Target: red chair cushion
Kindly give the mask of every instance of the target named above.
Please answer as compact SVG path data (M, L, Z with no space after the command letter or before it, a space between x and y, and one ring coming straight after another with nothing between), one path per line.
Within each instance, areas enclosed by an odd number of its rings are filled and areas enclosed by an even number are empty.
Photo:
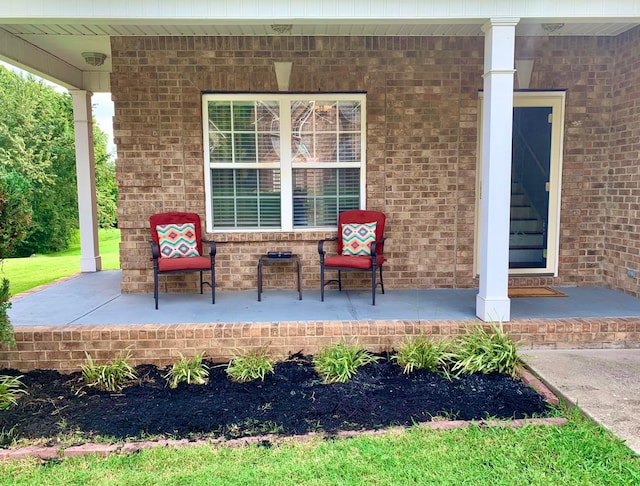
M160 272L192 270L209 270L211 267L211 259L208 257L199 256L195 257L167 258L158 258L158 268Z
M324 263L325 267L346 268L365 270L371 269L372 265L372 258L369 256L353 256L337 255L324 258ZM383 264L387 259L381 255L376 255L376 265L379 266Z

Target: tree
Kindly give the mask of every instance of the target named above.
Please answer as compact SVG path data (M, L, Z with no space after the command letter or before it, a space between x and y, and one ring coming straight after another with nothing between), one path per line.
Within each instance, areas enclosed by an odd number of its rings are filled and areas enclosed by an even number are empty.
M107 135L94 124L94 148L97 200L98 223L101 228L114 228L117 224L117 206L118 192L115 174L115 166L110 156L107 152Z
M78 219L73 109L70 95L58 92L41 81L37 81L32 77L24 78L0 66L0 166L5 172L19 174L26 183L21 187L32 212L32 223L26 235L14 245L14 252L10 256L26 256L35 253L48 253L65 249L78 227ZM100 220L101 225L110 227L115 224L117 193L115 185L115 172L106 150L106 135L95 125L94 134L96 161L96 174Z
M28 183L23 177L14 172L6 172L0 166L0 262L13 252L13 246L23 238L27 233L31 223L30 207L23 193ZM11 306L10 299L9 279L3 278L0 281L0 342L7 344L15 344L13 329L7 311Z

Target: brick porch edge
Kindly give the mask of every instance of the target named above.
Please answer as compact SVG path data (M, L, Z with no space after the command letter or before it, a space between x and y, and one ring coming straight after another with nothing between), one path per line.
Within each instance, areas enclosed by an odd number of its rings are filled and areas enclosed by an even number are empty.
M408 335L414 336L420 333L437 339L462 333L480 321L430 320L361 320L357 321L312 321L290 322L120 325L24 326L15 326L16 345L10 346L0 345L0 368L11 368L26 371L37 369L53 369L65 372L78 370L86 359L85 352L98 362L109 361L130 350L130 365L150 364L162 367L175 363L179 358L178 352L188 357L204 351L207 359L217 362L228 362L234 355L266 345L273 357L280 359L294 353L315 354L324 345L344 339L353 339L372 352L392 351ZM521 342L521 349L552 348L640 348L640 317L628 318L592 318L515 320L502 325L513 340Z

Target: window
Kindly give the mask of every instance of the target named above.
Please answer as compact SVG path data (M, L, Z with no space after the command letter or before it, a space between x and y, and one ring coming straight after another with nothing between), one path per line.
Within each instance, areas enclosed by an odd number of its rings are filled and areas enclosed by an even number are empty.
M203 98L204 136L207 207L207 230L286 230L311 228L336 227L338 212L364 207L365 169L365 94L308 95L256 94L205 94Z

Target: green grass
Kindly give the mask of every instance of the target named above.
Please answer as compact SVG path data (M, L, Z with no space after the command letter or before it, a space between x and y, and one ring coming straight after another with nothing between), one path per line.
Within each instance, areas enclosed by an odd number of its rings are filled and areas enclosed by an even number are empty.
M0 277L7 278L10 282L10 294L14 295L24 291L66 276L72 275L80 271L80 241L72 244L69 249L61 252L44 255L37 255L27 258L15 258L5 259L0 265ZM119 253L120 233L119 229L99 229L99 246L103 270L119 269Z
M293 484L312 485L402 485L406 484L467 485L632 485L640 483L640 461L624 444L603 429L584 419L576 412L569 412L566 426L529 426L519 429L500 427L459 429L447 431L433 431L414 427L403 433L342 440L286 441L272 447L244 446L233 448L210 446L175 448L156 448L131 455L102 458L88 456L51 461L44 464L34 460L4 461L0 463L0 484L29 485L33 484L150 485L289 485Z

